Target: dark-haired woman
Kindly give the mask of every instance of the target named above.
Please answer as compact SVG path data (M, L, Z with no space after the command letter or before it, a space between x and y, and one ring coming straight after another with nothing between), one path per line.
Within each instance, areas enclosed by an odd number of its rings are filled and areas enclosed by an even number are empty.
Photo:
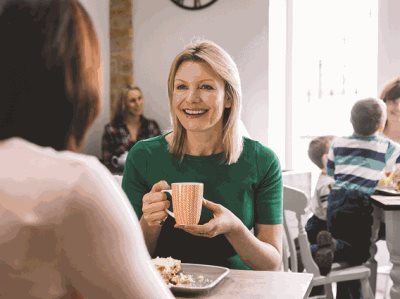
M0 7L0 204L0 298L11 299L22 298L63 299L70 298L174 298L153 268L143 240L138 221L125 195L105 167L95 159L78 153L83 143L88 128L97 116L100 106L100 66L98 41L91 21L87 13L77 0L2 0Z
M387 111L387 120L383 134L389 138L398 143L400 142L400 78L398 77L388 82L384 87L381 93L380 98L386 103Z

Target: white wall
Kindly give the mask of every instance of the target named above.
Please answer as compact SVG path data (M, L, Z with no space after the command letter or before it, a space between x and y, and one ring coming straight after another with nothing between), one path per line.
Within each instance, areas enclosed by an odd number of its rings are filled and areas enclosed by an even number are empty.
M188 11L181 9L168 0L134 0L134 6L134 76L136 83L142 87L147 101L145 111L147 116L158 120L164 130L170 127L166 86L166 82L170 64L173 58L194 35L211 39L223 46L234 58L238 65L241 74L243 89L243 110L242 117L251 136L266 143L267 122L268 60L268 0L221 0L202 11ZM90 131L84 152L99 156L101 148L101 137L104 125L109 120L110 75L109 60L109 0L80 0L91 16L100 40L103 70L103 111ZM398 16L400 9L400 0L379 0L379 37L378 60L378 94L384 84L390 79L400 74L400 22Z
M83 150L84 153L95 155L99 157L101 152L101 138L105 123L109 122L110 104L110 65L109 34L109 0L80 0L83 5L87 10L93 22L99 39L101 51L101 61L103 68L103 108L99 116L88 133L85 147Z
M141 86L145 99L145 116L156 119L164 130L170 128L169 110L167 92L167 79L170 65L173 59L193 37L203 37L214 41L224 48L234 59L238 66L242 81L243 97L243 103L242 118L252 138L257 139L266 144L267 140L268 78L268 0L220 0L206 9L197 11L190 11L179 8L169 0L134 0L133 7L134 35L133 39L134 75L135 84Z
M386 82L395 77L400 75L400 20L399 16L400 6L400 1L396 0L379 0L379 15L378 52L378 95Z

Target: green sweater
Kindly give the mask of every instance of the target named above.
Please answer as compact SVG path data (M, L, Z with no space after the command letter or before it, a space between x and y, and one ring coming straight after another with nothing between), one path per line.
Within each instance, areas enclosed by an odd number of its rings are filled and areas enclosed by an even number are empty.
M223 205L234 213L245 225L249 230L253 228L255 224L282 224L282 180L279 160L273 152L259 143L245 137L243 151L239 159L235 164L229 165L222 163L223 153L209 156L195 156L185 155L181 161L169 153L165 135L138 142L129 152L125 166L122 186L128 197L139 219L142 215L142 201L143 195L149 192L154 184L161 180L165 180L170 184L174 182L204 182L204 198ZM250 269L239 257L224 235L209 238L194 236L174 227L175 221L169 216L162 228L156 247L155 256L167 257L171 256L184 262L217 265L239 269ZM203 207L200 224L208 222L212 218L212 213Z

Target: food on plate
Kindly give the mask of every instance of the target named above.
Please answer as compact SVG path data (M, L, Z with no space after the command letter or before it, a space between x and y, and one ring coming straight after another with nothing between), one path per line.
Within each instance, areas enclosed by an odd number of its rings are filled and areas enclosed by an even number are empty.
M397 192L400 192L400 171L398 168L396 171L384 172L378 183L378 187L382 188L389 189L393 190Z
M191 275L187 275L181 272L181 261L170 257L165 258L161 257L157 257L152 260L157 270L161 275L163 279L167 284L180 285L190 284L194 282L194 281Z
M396 181L398 182L394 184L394 190L398 192L400 192L400 181Z
M192 275L187 275L181 272L179 273L178 273L174 276L171 278L170 283L174 284L175 285L185 285L194 283L194 281Z
M378 183L378 187L385 188L389 188L393 186L393 182L394 172L389 172L391 173L385 173L380 179Z

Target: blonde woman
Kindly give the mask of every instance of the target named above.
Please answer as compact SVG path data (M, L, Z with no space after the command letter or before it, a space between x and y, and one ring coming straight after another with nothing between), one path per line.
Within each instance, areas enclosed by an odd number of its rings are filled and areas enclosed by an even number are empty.
M210 41L204 40L192 43L177 55L171 66L168 81L168 91L173 131L161 136L137 143L129 152L124 172L123 187L139 218L149 252L154 256L171 256L187 262L227 266L231 268L244 269L277 270L281 264L282 238L282 182L280 164L275 154L269 149L257 142L240 135L239 124L241 105L241 83L236 65L230 56L221 47ZM175 226L175 220L167 215L166 210L171 206L162 190L170 187L169 183L191 181L204 183L204 194L203 209L199 225Z
M114 173L120 171L119 166L112 163L112 157L119 157L126 154L127 152L137 141L160 135L161 133L159 126L156 121L143 117L144 99L141 89L139 87L129 85L122 89L122 90L110 123L106 125L104 131L102 139L102 162Z

